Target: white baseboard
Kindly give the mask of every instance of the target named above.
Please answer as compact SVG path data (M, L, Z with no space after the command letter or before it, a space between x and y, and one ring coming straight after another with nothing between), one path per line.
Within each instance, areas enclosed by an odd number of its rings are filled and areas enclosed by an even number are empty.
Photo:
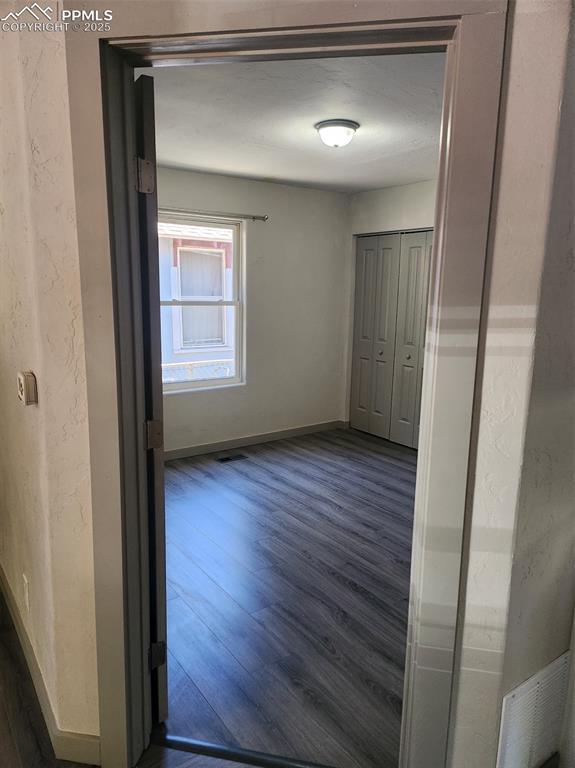
M348 428L350 423L338 420L294 428L243 437L229 440L177 449L169 450L164 452L165 461L169 461L204 454L227 451L246 446L275 441L303 435L331 430Z
M40 668L34 651L21 617L12 591L2 567L0 565L0 589L3 595L20 643L27 664L55 754L58 759L67 761L92 765L100 765L100 740L98 736L60 730L58 726Z

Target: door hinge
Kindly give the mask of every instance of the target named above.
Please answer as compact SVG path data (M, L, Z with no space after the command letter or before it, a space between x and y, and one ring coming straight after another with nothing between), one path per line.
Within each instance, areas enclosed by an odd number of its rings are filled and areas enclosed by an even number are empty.
M135 159L136 173L136 188L138 192L145 194L152 194L155 190L155 170L154 163L144 158L136 157Z
M165 640L158 642L152 643L149 649L149 667L150 671L157 669L161 666L165 665L167 657L167 649Z
M146 423L146 449L161 449L163 446L163 422L158 420L148 420Z

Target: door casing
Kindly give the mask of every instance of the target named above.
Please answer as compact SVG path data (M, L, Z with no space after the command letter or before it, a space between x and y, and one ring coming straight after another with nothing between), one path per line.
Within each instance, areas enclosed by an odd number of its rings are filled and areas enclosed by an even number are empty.
M151 702L145 645L150 626L150 602L155 599L150 584L148 554L141 542L149 537L150 501L142 492L144 478L134 468L142 465L141 425L132 404L143 397L142 385L125 361L138 356L145 341L142 318L130 303L142 288L131 266L139 248L138 201L130 170L133 166L133 73L134 67L303 58L447 51L439 175L422 402L421 435L415 507L412 571L400 766L446 765L452 675L455 649L463 532L467 505L469 460L479 331L490 213L506 16L506 3L485 4L453 0L450 15L435 15L438 3L419 4L403 5L406 19L399 21L392 3L382 3L378 23L300 26L173 36L102 40L101 54L109 191L109 213L114 299L122 494L122 583L118 585L124 621L120 627L105 619L111 597L108 582L100 588L98 576L108 567L107 537L100 526L94 526L98 658L103 768L121 768L133 764L148 741ZM444 558L426 533L435 526L451 528L449 558ZM117 678L118 662L104 652L120 643L124 646L124 683ZM429 694L430 671L447 673L450 682ZM438 584L442 584L442 627L434 626ZM463 340L457 337L458 323L466 329ZM447 465L451 482L444 483Z

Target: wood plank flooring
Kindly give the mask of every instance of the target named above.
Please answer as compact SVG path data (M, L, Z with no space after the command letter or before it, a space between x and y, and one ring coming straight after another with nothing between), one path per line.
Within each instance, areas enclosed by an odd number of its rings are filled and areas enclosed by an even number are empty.
M18 638L2 594L0 594L0 768L89 768L89 766L56 759L42 713ZM240 768L239 764L201 756L196 756L152 745L142 757L137 768Z
M0 768L88 768L79 764L57 760L54 754L35 690L13 625L3 598L0 593Z
M166 464L166 501L170 718L167 724L169 733L344 768L395 768L398 758L407 616L416 452L352 430L337 430L240 449L244 459L219 464L215 454L176 461ZM204 768L200 758L186 756L181 768Z
M197 755L192 755L176 750L168 749L157 746L152 746L145 753L138 764L138 768L245 768L245 765L241 765L235 762Z

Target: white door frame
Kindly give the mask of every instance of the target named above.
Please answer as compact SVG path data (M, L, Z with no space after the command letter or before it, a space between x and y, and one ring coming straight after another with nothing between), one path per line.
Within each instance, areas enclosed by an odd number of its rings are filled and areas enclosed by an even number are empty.
M104 71L104 97L108 159L124 158L124 169L133 162L120 142L113 143L114 131L125 130L131 101L129 75L135 66L205 62L258 60L439 51L447 52L440 164L422 402L421 433L415 507L415 521L401 754L401 767L445 766L453 667L479 331L490 213L507 4L502 1L451 0L449 15L437 14L442 2L401 3L404 20L399 21L395 3L381 2L376 24L371 10L362 22L329 26L283 26L279 10L272 27L260 30L236 31L159 38L147 37L110 40L103 44L104 70L107 55L123 61L125 76L121 87L111 87ZM110 533L99 519L94 521L97 631L102 756L105 768L124 768L138 757L132 745L146 743L149 694L133 697L145 684L145 671L141 667L143 630L131 625L129 643L126 639L127 622L136 600L140 611L138 626L146 626L148 606L141 593L150 587L143 582L137 594L128 586L133 565L126 553L136 553L134 579L148 572L137 544L149 532L136 529L143 515L129 517L125 492L121 520L132 519L133 526L122 525L123 547L114 546L114 572L123 574L115 592L110 589ZM123 222L113 195L109 201L113 275L121 268L127 250L137 248L138 228ZM120 442L122 487L137 498L136 480L128 468L138 461L133 443ZM131 397L137 397L137 381L132 392L118 391L118 407L121 426ZM126 297L118 291L138 290L138 286L115 283L117 309ZM128 174L124 179L125 202L136 211ZM116 343L122 332L123 315L116 310ZM123 658L112 657L109 648L125 648ZM134 330L133 347L141 342L140 329ZM310 25L319 14L316 8L308 13Z

